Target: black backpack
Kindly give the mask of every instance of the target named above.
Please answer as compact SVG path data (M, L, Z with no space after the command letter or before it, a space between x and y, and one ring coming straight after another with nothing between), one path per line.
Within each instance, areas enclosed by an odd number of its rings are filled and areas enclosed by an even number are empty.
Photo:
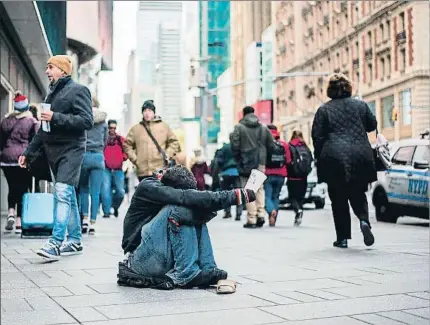
M267 150L266 167L269 168L281 168L285 166L285 149L283 145L278 141L274 141L274 147Z
M312 164L313 160L312 153L306 145L298 146L294 146L289 144L292 160L288 166L288 177L305 178L309 175L312 170Z

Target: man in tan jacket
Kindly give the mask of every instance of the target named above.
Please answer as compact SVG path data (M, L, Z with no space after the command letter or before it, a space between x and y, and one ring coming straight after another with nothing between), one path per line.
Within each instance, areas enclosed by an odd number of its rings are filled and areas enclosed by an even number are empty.
M167 124L161 120L161 118L155 115L155 106L152 100L146 100L142 107L143 120L138 124L131 128L126 138L124 145L125 152L130 161L137 167L137 176L140 181L146 177L152 176L153 172L166 166L169 160L173 158L180 150L180 145L175 135ZM155 141L150 136L149 132L151 133ZM159 147L157 147L156 141Z

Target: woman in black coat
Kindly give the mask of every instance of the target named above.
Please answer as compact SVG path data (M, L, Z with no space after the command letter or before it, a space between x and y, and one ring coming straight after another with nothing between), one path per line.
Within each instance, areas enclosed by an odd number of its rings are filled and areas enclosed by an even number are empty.
M373 245L374 239L369 221L368 203L366 196L368 185L377 179L373 152L366 133L377 130L377 120L365 102L360 100L351 98L352 88L350 81L344 75L336 73L330 77L326 95L332 99L320 107L315 116L312 129L312 137L315 150L315 157L319 182L327 183L329 196L332 203L332 209L337 238L333 245L342 248L348 248L347 240L351 238L351 219L349 211L349 201L355 214L360 219L360 227L364 237L364 241L367 246Z

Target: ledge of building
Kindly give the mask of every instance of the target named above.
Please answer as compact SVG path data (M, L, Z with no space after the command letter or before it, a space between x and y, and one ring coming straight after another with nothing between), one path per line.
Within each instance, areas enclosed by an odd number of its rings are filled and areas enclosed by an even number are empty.
M4 1L0 3L0 16L4 26L5 33L20 57L29 70L34 81L40 92L44 95L48 86L49 82L45 75L46 63L52 54L43 26L33 1Z
M74 39L70 38L67 39L69 49L77 54L79 62L79 65L83 64L89 61L97 55L99 53L94 48L84 43Z

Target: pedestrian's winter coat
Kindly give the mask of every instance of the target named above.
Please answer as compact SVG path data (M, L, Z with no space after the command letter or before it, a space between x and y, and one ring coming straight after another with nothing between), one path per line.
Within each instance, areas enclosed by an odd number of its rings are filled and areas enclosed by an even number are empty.
M132 252L141 244L141 231L143 226L151 221L165 205L169 204L196 208L194 223L199 224L206 223L217 214L214 211L216 211L238 203L235 191L210 192L204 191L175 189L171 187L165 186L155 177L149 177L140 182L133 196L128 210L124 220L122 247L125 253ZM182 216L177 216L179 224L186 224L179 218Z
M124 151L124 144L125 138L117 134L113 136L109 135L107 140L107 144L104 151L105 164L106 168L113 170L121 170L123 167L123 161L127 161L127 157Z
M283 167L279 168L270 168L266 167L265 172L266 175L271 176L281 176L286 177L287 175L287 166L291 161L291 155L288 143L280 139L280 135L278 130L273 129L268 130L270 131L272 135L274 140L278 141L284 148L285 152L285 164Z
M107 127L107 123L105 121L108 113L98 110L100 109L93 109L94 122L94 126L87 132L87 139L86 152L94 152L101 153L103 152L107 142L108 131Z
M39 127L39 124L30 111L18 112L20 111L15 111L6 115L1 124L0 153L0 162L2 166L18 166L18 158L22 155L37 132Z
M290 164L292 160L292 155L291 151L290 146L298 147L302 146L306 146L307 145L298 138L295 138L291 140L288 145L288 162L286 163ZM288 180L304 180L308 178L306 177L298 177L288 176L288 172L287 174Z
M210 173L209 167L203 157L200 158L202 159L196 160L194 161L192 167L191 166L191 171L196 179L197 183L197 189L202 191L207 189L206 188L205 180L204 176L205 174L209 175Z
M318 110L315 116L312 129L312 138L315 151L314 154L316 162L319 182L324 182L334 184L341 184L354 183L360 186L366 186L370 183L376 180L376 171L372 149L368 139L367 132L371 132L375 130L377 126L377 122L375 117L365 102L356 99L350 98L335 99L323 104Z
M238 164L238 168L240 176L249 176L251 172L250 168L246 168L246 161L252 158L255 148L259 147L258 156L259 165L266 165L267 148L273 146L273 138L268 128L261 124L257 116L253 113L249 113L243 117L239 123L235 126L234 130L230 136L230 139L233 155Z
M131 162L137 166L137 177L147 176L151 176L153 172L165 166L165 163L162 156L154 143L148 134L143 125L139 123L131 128L126 138L124 145L124 149ZM143 123L147 123L147 125L152 134L162 149L165 150L167 158L170 159L174 157L174 154L180 151L180 145L175 135L167 124L162 121L160 117L156 117L155 119L149 122L140 122Z
M41 127L24 154L27 157L36 153L40 149L42 145L51 168L55 177L56 182L64 183L76 187L79 181L80 171L83 158L86 149L87 131L91 129L94 122L93 117L91 95L87 87L74 82L69 75L58 80L50 87L50 91L45 101L51 104L51 109L54 113L50 122L51 132L44 132Z

